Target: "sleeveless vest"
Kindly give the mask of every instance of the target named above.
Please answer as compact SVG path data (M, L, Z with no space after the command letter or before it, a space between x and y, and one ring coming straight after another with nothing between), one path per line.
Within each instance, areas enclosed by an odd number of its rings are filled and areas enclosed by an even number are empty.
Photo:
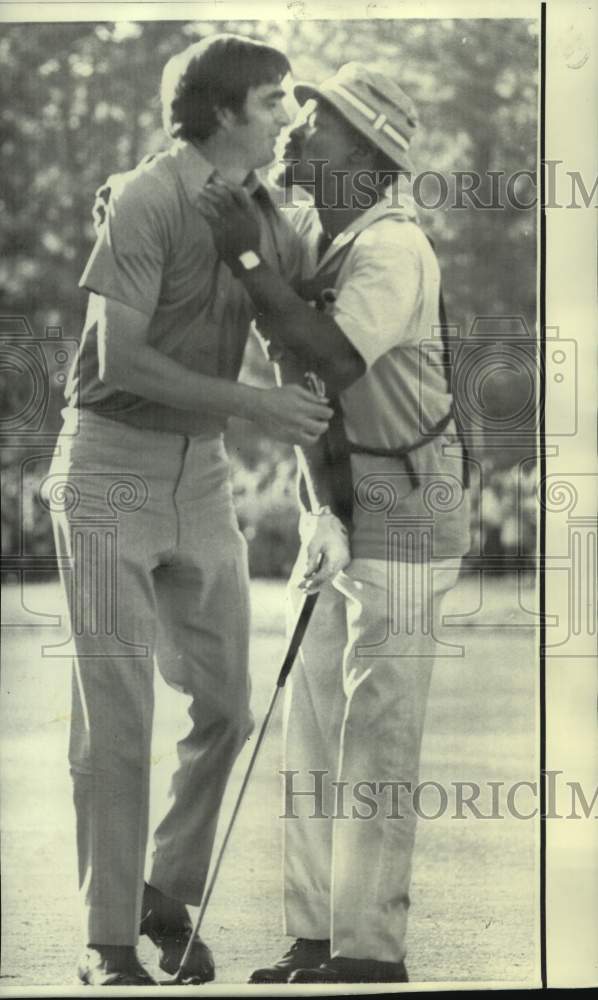
M463 431L452 404L443 417L423 434L408 445L395 448L372 447L348 439L339 396L329 396L333 414L324 438L324 443L336 505L336 512L347 528L351 526L353 513L354 490L350 457L354 454L364 454L388 458L396 458L403 462L413 488L419 488L420 482L410 455L442 434L451 421L455 421L457 436L462 448L463 464L463 484L466 489L470 486L468 453ZM336 298L335 288L339 273L348 251L361 231L383 218L392 217L398 221L405 221L402 214L398 220L396 210L390 208L377 214L365 226L355 226L356 230L341 234L341 245L336 247L332 244L325 253L319 266L325 262L330 250L334 248L334 268L325 267L305 284L305 289L312 289L312 297L318 310L325 310ZM442 341L442 364L448 392L452 391L451 355L449 337L449 329L441 286L439 292L439 316ZM434 248L433 241L427 236L430 245Z

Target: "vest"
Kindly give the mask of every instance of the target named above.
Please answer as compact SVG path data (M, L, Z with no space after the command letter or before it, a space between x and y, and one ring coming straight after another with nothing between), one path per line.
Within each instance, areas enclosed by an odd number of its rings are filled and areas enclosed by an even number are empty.
M350 458L352 454L366 454L399 459L403 462L413 488L421 486L410 455L442 434L451 421L455 421L458 439L462 447L463 463L463 484L466 489L470 486L468 453L463 430L452 405L438 422L408 445L395 448L383 448L371 447L348 439L341 406L338 396L329 396L330 404L333 409L333 415L323 439L335 502L335 511L347 528L351 527L353 515L354 491ZM323 310L334 301L336 281L347 254L360 232L375 222L388 216L403 222L405 217L394 209L381 206L381 210L360 224L360 219L352 229L341 235L340 246L332 244L323 256L314 279L305 283L304 294L314 300L317 309ZM441 286L439 292L439 317L443 349L442 354L442 364L448 392L452 391L451 353L449 338L449 328ZM427 237L433 249L433 241Z

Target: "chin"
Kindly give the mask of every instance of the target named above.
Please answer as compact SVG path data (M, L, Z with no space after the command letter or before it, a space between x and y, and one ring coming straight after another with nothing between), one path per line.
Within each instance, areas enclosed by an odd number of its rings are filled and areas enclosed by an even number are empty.
M277 186L284 189L290 189L293 185L292 169L290 165L279 161L273 164L269 174L269 178L272 183Z
M279 162L273 170L271 176L275 183L286 189L305 187L306 191L313 192L314 184L314 175L310 165L296 159L288 162L285 161Z
M274 166L277 161L276 159L274 145L263 151L262 157L256 157L256 161L253 169L260 170Z

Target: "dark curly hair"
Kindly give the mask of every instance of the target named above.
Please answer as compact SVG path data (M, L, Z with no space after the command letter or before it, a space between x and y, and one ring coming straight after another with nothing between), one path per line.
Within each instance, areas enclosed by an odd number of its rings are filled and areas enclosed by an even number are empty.
M173 138L205 140L216 131L218 124L217 113L218 109L229 109L238 115L242 112L249 89L267 83L279 82L290 70L289 60L281 51L252 38L231 34L217 34L203 39L171 58L164 68L161 86L162 117L165 130Z

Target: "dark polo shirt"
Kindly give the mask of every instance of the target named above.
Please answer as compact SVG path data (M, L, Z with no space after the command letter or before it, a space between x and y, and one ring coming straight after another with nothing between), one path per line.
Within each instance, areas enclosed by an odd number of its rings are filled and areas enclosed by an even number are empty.
M198 373L237 380L254 309L243 286L217 257L209 227L196 204L214 169L193 145L178 140L165 152L127 173L110 179L111 194L106 219L80 281L80 286L133 308L149 316L148 343L186 368ZM137 427L192 435L213 436L224 430L226 420L201 409L201 398L196 412L165 406L103 384L98 375L97 305L91 297L78 355L66 388L67 403ZM299 239L289 221L275 208L263 186L256 200L262 221L261 252L266 262L292 280L300 272L302 251ZM259 186L254 175L247 184L251 191ZM128 336L125 327L119 335Z

